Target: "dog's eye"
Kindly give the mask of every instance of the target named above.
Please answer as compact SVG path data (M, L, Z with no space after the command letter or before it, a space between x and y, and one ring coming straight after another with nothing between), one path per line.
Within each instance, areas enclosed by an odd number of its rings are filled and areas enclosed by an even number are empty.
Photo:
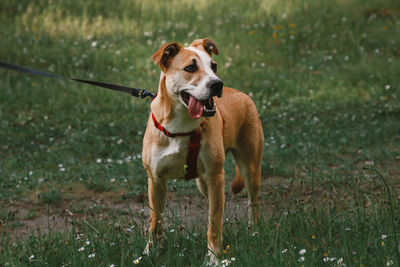
M192 73L196 72L198 68L196 64L192 64L187 66L184 68L184 71L191 73Z
M214 72L215 74L217 71L217 64L213 62L211 64L211 68Z

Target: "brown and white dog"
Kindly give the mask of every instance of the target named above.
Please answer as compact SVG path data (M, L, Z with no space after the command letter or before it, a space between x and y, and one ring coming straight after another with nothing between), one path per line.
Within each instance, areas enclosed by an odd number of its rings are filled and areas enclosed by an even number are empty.
M258 219L257 198L260 185L261 161L264 141L262 127L257 110L252 100L245 94L232 88L224 87L221 79L217 75L217 65L211 58L212 53L218 55L217 45L210 39L196 39L189 47L183 47L176 42L166 44L159 48L152 57L153 62L161 67L161 74L157 96L151 104L151 110L143 142L142 160L148 175L148 190L150 206L151 219L149 231L149 240L145 250L147 254L155 239L162 233L161 216L163 211L166 197L166 182L171 179L184 178L187 174L187 161L190 153L191 133L200 133L199 150L194 152L195 166L189 166L196 181L199 191L208 199L209 205L208 242L209 256L212 263L218 263L217 258L221 252L224 203L224 167L225 153L229 151L233 153L236 164L236 176L232 184L232 190L234 194L240 193L245 184L248 194L249 216L250 222Z

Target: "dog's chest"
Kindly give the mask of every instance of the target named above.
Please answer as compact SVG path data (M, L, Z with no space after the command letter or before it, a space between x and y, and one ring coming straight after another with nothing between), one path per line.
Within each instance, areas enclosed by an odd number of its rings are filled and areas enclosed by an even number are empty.
M179 137L177 138L170 138L168 146L154 146L152 150L153 157L152 164L153 173L155 173L158 178L167 179L171 179L182 178L184 175L184 168L188 151L188 137Z

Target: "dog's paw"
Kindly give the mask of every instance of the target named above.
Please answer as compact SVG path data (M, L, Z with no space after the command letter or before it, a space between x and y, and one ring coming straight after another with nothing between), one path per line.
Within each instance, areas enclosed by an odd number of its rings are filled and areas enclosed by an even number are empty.
M219 261L218 259L215 255L215 254L210 251L209 251L205 258L205 260L204 265L208 267L210 266L214 267L215 266L219 266Z
M143 255L148 255L150 254L150 250L153 245L153 242L149 241L148 242L143 252Z

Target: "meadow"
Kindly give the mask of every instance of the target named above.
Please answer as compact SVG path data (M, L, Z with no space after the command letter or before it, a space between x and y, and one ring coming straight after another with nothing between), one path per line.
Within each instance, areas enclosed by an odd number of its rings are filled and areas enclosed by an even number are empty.
M218 46L220 54L214 58L219 65L218 71L226 86L237 88L250 95L257 105L264 131L265 143L262 165L261 209L263 217L254 227L248 228L243 209L246 192L233 197L229 187L235 170L230 156L226 163L226 206L222 266L400 266L400 3L388 0L283 1L273 0L238 1L194 0L142 1L77 1L8 0L0 2L0 60L66 76L109 82L156 91L160 72L150 57L164 42L177 41L186 45L196 38L210 37ZM168 184L169 202L165 219L166 227L161 244L148 256L142 254L146 241L146 229L148 225L147 178L141 162L142 141L149 111L149 99L142 100L103 89L68 81L30 76L0 69L0 266L202 266L207 251L205 223L207 202L198 193L194 182L172 181Z

